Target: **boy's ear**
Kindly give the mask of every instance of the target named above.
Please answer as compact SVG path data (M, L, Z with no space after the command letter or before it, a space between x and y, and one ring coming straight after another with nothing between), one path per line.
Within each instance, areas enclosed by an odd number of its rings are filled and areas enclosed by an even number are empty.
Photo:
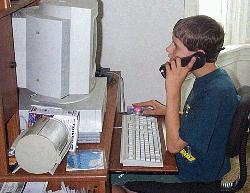
M206 54L204 50L200 49L196 51L199 52L203 52L201 53Z

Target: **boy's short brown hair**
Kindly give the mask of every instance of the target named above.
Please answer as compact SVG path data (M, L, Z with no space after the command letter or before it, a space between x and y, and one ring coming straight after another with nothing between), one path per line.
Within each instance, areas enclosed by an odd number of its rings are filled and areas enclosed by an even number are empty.
M182 41L185 46L191 51L196 51L200 49L204 51L206 54L206 61L209 62L215 62L223 45L224 41L224 31L221 25L213 19L207 16L203 15L196 15L198 16L193 16L182 19L179 20L175 25L173 31L173 35Z

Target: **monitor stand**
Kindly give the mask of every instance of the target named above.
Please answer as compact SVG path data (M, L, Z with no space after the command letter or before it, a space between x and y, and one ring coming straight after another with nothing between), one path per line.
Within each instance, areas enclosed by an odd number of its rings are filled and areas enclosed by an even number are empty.
M85 100L91 96L91 92L90 94L75 94L69 95L61 99L52 97L45 96L37 94L32 95L31 98L32 101L38 103L44 103L48 105L48 104L53 105L53 104L57 106L58 105L63 105L70 104L78 102Z
M29 111L32 105L49 106L62 108L68 110L76 110L80 111L80 118L79 133L88 132L102 132L102 127L104 116L106 110L107 90L107 77L97 77L95 86L92 91L88 96L88 97L84 99L84 95L73 96L72 98L66 98L61 100L61 104L52 97L49 102L46 97L42 97L31 91L25 88L19 88L19 115L23 123L27 124L28 120ZM21 128L26 126L22 126L20 122Z

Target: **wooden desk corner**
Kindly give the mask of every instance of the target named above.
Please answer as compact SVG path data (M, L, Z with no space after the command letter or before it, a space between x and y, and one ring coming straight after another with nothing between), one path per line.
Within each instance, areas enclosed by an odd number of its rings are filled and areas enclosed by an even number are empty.
M163 129L161 126L161 122L165 120L164 119L163 117L159 117L158 120L159 129L161 140L163 156L164 162L163 160L164 166L162 167L146 167L124 166L120 163L121 133L121 128L114 128L113 135L112 143L111 156L110 165L110 169L109 169L111 173L122 173L120 172L129 173L156 173L161 174L159 173L170 174L174 174L178 173L178 169L176 163L175 155L172 154L168 152L164 151L165 147L165 145L163 137ZM115 126L121 126L121 115L122 117L121 113L120 116L116 118L118 119Z

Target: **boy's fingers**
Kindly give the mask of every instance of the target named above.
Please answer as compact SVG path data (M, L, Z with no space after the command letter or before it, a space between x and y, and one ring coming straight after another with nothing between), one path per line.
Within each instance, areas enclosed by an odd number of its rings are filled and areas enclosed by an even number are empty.
M188 65L187 66L189 70L191 70L196 60L196 57L192 57Z
M181 59L178 57L176 57L176 65L177 67L181 67Z
M143 115L156 115L155 111L153 110L144 110L143 113Z
M144 102L134 103L131 105L136 106L152 106L153 105L152 101L146 101Z

